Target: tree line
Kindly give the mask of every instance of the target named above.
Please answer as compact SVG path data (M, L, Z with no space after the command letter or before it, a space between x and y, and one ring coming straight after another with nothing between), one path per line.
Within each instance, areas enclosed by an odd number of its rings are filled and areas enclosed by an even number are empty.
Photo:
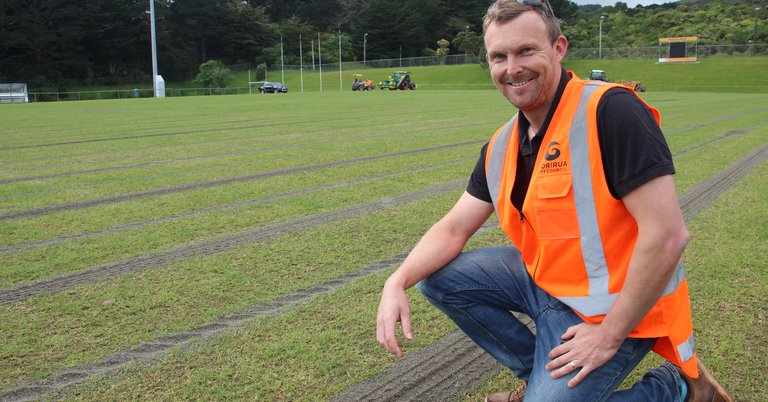
M483 54L481 19L492 0L154 0L157 51L159 70L166 80L176 81L193 78L203 62L215 60L227 65L277 65L282 61L286 64L311 64L320 52L325 63L339 60L339 42L343 61L434 55L438 52ZM83 84L112 84L126 82L149 81L151 58L149 0L4 0L0 5L0 82L63 82L74 79ZM572 49L598 47L599 16L604 16L602 27L602 47L654 46L660 37L699 35L701 44L743 44L752 40L757 27L757 43L765 43L768 36L766 21L768 0L738 0L725 3L713 0L686 0L660 5L629 7L623 1L607 7L593 5L579 6L567 0L551 0L552 8L561 20ZM437 45L440 40L447 41L447 48Z

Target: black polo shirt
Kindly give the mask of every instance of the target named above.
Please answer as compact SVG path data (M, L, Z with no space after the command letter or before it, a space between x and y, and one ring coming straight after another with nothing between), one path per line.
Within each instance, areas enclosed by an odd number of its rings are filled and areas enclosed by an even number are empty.
M651 113L639 99L627 90L620 88L612 88L605 93L599 102L597 111L598 139L601 147L604 170L611 194L618 200L639 186L657 177L675 173L671 154L662 132ZM516 208L521 209L533 170L536 155L540 152L540 145L570 77L563 69L560 81L553 103L542 125L534 138L530 142L526 133L530 124L522 113L518 114L517 122L521 145L518 160L517 174L513 193L511 199ZM485 174L485 159L488 142L483 147L478 161L472 173L466 191L482 201L492 202Z

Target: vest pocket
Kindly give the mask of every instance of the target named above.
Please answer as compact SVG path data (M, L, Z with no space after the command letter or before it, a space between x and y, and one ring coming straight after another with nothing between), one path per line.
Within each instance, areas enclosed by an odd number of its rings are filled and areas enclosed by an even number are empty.
M537 190L538 199L536 211L537 231L541 239L562 239L576 238L580 237L577 214L570 195L572 184L570 175L557 175L539 179Z
M541 178L538 181L538 185L537 187L539 199L555 199L567 196L571 188L571 177L568 175L558 175L549 177Z
M541 239L562 239L579 238L580 236L576 211L572 208L565 208L563 209L540 209L536 211L539 229L538 231Z

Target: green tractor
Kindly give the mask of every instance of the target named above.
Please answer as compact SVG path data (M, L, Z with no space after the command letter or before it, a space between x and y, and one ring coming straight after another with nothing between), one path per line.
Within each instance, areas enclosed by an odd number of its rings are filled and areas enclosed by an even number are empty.
M410 73L406 71L394 71L391 76L384 80L379 82L379 86L382 90L386 88L393 90L406 90L408 89L415 90L417 86L410 78Z

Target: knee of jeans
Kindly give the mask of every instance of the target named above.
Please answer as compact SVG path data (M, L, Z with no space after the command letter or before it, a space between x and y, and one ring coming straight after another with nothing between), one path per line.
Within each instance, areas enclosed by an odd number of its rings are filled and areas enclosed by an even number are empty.
M430 286L430 277L427 277L418 282L415 286L426 299L431 300L438 300L432 295L435 293L435 289Z

